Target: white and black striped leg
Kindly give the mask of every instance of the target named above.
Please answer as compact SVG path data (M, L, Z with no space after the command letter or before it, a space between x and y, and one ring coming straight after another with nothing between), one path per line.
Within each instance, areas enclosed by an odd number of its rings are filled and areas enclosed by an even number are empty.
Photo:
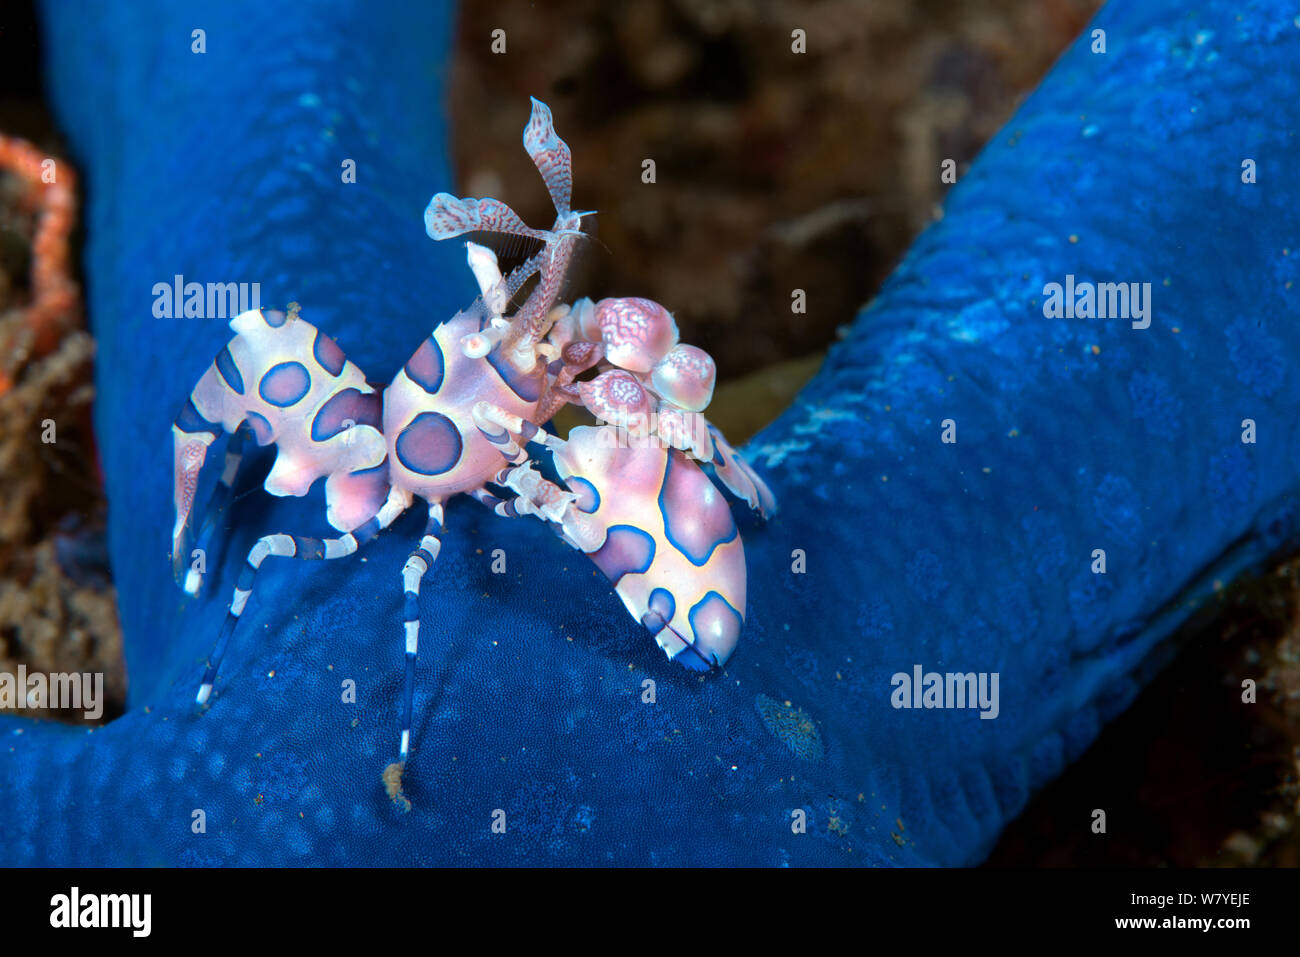
M519 499L518 495L510 499L504 499L483 488L478 488L467 493L471 497L493 511L494 513L503 517L514 518L520 515L516 503Z
M535 516L545 522L566 543L584 552L596 551L604 541L604 533L581 508L583 504L582 497L552 482L533 470L531 462L502 469L493 479L493 484L510 489L517 494L511 499L503 499L484 489L472 491L470 495L502 517Z
M562 541L575 548L574 535L593 543L594 532L589 528L579 528L582 519L572 520L573 511L568 501L558 506L539 506L536 502L524 495L503 498L483 488L466 493L501 517L512 518L532 516L541 519ZM561 496L571 499L572 495L552 483L546 482L553 489L552 498ZM496 484L505 485L505 479L513 469L507 469L498 475Z
M535 470L531 460L502 469L493 479L491 483L507 488L516 493L510 503L519 515L536 515L549 522L560 523L577 498L576 494L547 479Z
M284 534L273 534L262 537L250 550L234 591L229 611L216 644L208 660L201 686L196 696L196 702L201 708L209 700L218 670L234 630L251 594L257 573L263 561L270 556L297 558L304 560L334 559L351 555L394 521L409 504L409 495L390 490L388 498L379 512L352 532L336 538L322 539Z
M194 549L203 553L205 566L211 543L219 522L230 502L233 488L242 460L246 444L251 435L251 429L242 423L227 444L223 471L217 482L206 509L203 523L194 543ZM191 563L182 586L187 594L197 595L201 589L203 573Z
M535 515L547 524L564 542L588 554L604 545L604 528L591 518L590 512L595 510L595 502L590 500L590 493L578 494L562 487L533 471L532 463L502 469L493 481L517 494L511 503L518 515Z
M428 521L419 547L409 555L403 570L405 647L405 672L402 699L402 724L398 765L403 768L409 756L410 734L413 711L413 694L419 634L419 592L422 579L436 561L440 551L440 535L442 531L444 514L441 502L434 502L429 505Z
M476 425L482 434L501 451L504 458L515 466L528 460L528 455L520 443L534 442L549 447L554 447L563 442L532 423L489 402L481 401L474 406L472 413Z

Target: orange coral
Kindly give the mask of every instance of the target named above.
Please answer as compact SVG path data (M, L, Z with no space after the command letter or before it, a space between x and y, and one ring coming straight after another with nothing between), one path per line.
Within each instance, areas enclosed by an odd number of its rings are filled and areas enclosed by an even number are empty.
M46 355L54 349L65 330L74 326L79 319L80 289L70 273L70 237L77 218L76 175L68 164L49 157L25 140L0 135L0 169L22 179L26 189L25 203L36 213L37 221L33 238L30 275L31 299L20 324L6 332L4 343L0 343L0 395L12 388L18 369L26 359Z

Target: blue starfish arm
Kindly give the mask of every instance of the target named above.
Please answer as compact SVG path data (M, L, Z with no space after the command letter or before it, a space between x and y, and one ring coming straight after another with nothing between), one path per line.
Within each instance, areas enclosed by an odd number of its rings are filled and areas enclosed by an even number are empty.
M390 4L354 17L330 7L274 19L257 8L193 17L169 4L46 9L53 91L89 179L88 276L98 353L98 426L111 505L110 536L132 681L128 714L93 733L12 719L0 723L0 861L7 863L975 863L1034 791L1080 753L1174 649L1167 637L1217 586L1297 540L1300 448L1296 266L1297 145L1287 118L1297 98L1300 33L1284 5L1112 1L952 191L944 218L928 230L794 406L748 446L783 505L770 525L744 524L751 593L743 642L724 673L702 680L668 666L592 567L536 525L493 518L462 502L449 507L442 556L422 591L423 647L407 815L390 805L377 774L391 758L401 675L401 564L422 521L407 515L360 559L309 565L269 561L227 657L211 711L196 716L190 702L245 549L263 531L323 532L319 500L241 499L210 597L187 601L171 584L168 426L178 403L228 335L221 321L153 318L149 290L178 272L197 281L260 281L267 303L295 299L373 376L389 376L429 329L470 296L456 252L428 244L418 215L430 193L449 187L435 73L445 61L448 11ZM894 675L923 671L998 673L998 714L894 707ZM1118 319L1046 318L1044 286L1075 281L1151 283L1149 329ZM188 52L193 28L207 29L207 54ZM357 159L357 184L340 185L339 164ZM492 575L490 552L505 549L508 573ZM1106 30L1107 53L1092 53L1092 28ZM1258 183L1242 183L1244 159L1257 162ZM1255 422L1258 442L1242 443L1243 419Z

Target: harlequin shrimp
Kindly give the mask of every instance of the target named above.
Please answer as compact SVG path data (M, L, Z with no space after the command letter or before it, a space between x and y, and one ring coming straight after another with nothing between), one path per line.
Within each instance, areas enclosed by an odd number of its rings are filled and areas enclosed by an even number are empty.
M700 414L712 397L715 369L709 355L679 341L673 318L661 305L639 298L557 304L586 213L570 210L571 156L545 105L534 98L523 141L550 194L557 216L550 230L532 229L501 201L434 195L424 215L427 234L436 241L478 232L539 240L541 250L504 276L491 249L467 241L467 261L482 293L469 307L435 328L380 394L332 339L300 317L298 310L244 312L229 323L236 334L206 370L174 424L174 567L187 593L199 592L203 567L184 565L214 532L214 518L227 504L247 438L278 451L263 487L274 496L302 496L323 477L327 520L340 535L322 539L279 533L262 536L249 552L195 700L201 708L208 704L222 659L266 557L332 560L354 554L421 498L428 508L425 532L403 567L405 665L399 759L384 772L391 798L409 807L399 787L409 753L421 583L439 555L446 501L464 493L504 516L540 518L605 572L631 614L645 625L669 657L697 671L724 664L736 645L746 606L744 549L726 501L696 463L711 464L724 486L767 515L776 504L765 484ZM195 533L195 499L208 449L222 432L232 434L204 526ZM568 402L587 408L605 425L577 427L563 440L542 428ZM528 446L551 450L563 488L535 471ZM512 301L535 276L534 288L508 317Z
M717 371L710 355L696 347L680 343L673 317L659 303L637 297L592 301L581 299L553 325L549 340L561 356L550 364L553 377L539 414L548 418L566 402L582 405L605 425L574 427L567 440L549 439L555 465L572 498L563 507L558 521L546 513L566 542L585 552L610 579L630 614L648 628L668 657L701 672L726 663L738 640L745 609L746 570L742 542L726 502L695 462L709 463L727 488L766 517L775 511L775 499L766 485L701 414L711 400ZM513 510L540 512L531 490L541 481L521 468L502 478L519 496ZM595 367L600 373L588 381L576 382L576 377Z

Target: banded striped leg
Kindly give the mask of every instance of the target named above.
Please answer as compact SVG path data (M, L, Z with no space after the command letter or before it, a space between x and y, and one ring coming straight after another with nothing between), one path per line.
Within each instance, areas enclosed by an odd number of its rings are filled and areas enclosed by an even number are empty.
M251 594L257 572L265 558L272 556L313 560L341 558L352 554L375 537L409 506L410 494L393 488L378 513L355 530L336 538L321 539L277 533L261 537L250 551L234 592L229 611L216 644L208 660L201 686L196 696L196 704L202 707L209 700L217 673L234 630Z
M516 504L519 500L518 496L508 499L501 498L485 488L479 488L468 492L467 494L499 516L511 518L521 517Z
M441 501L430 503L428 521L419 547L409 555L403 570L405 601L405 672L402 699L402 725L400 745L399 767L404 767L409 754L410 732L413 710L413 693L419 633L419 592L422 579L435 562L440 551L440 541L438 537L442 533L444 513Z
M550 448L560 447L563 441L545 431L535 424L496 405L480 400L473 408L472 415L479 431L499 449L504 458L513 465L520 465L528 460L527 452L519 444L533 442Z
M493 484L511 489L517 494L509 500L499 497L485 489L470 491L471 496L503 517L535 516L545 522L566 543L586 553L594 552L603 544L604 534L578 506L580 496L550 481L535 471L530 462L503 469L493 480Z
M244 453L244 449L252 431L246 424L241 424L227 444L223 471L208 502L203 523L194 541L194 549L204 554L204 566L206 566L206 557L218 524L230 502L233 488ZM183 586L186 594L197 595L201 587L204 572L196 569L192 563L186 573Z

